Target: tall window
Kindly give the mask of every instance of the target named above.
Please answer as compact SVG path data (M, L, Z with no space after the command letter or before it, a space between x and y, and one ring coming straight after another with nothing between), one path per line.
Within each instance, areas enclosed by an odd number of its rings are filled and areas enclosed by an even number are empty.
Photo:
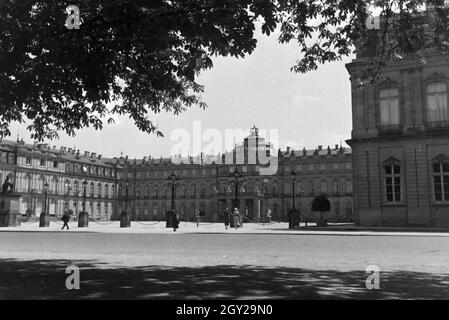
M449 202L449 161L441 161L433 164L434 188L434 200L440 202Z
M392 164L384 167L385 173L386 202L391 203L397 203L402 201L401 175L401 169L400 165L396 164Z
M380 110L380 125L388 127L389 126L400 125L399 98L399 90L395 88L390 88L388 89L381 89L379 98Z
M194 198L196 197L196 185L192 184L191 187L191 197Z
M448 96L447 87L446 83L442 82L438 82L427 85L426 95L427 99L428 122L436 122L449 121L448 104Z
M101 183L98 183L97 186L97 196L100 197L101 197L102 189Z
M338 217L340 213L340 211L339 202L335 202L334 205L335 216L336 216Z
M78 180L75 180L74 183L74 193L77 197L79 194L79 184Z
M89 193L92 198L94 195L94 182L91 182L90 185L90 191Z
M206 196L206 189L204 184L202 184L200 190L201 198L205 198Z

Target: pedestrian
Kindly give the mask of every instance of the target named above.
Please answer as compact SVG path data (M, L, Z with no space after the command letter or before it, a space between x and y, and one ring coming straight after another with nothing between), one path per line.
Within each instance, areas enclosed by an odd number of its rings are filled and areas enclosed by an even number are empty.
M266 217L267 223L271 223L272 216L271 215L271 211L269 208L267 211Z
M195 220L197 225L197 229L199 227L200 217L200 215L198 209L196 209L195 212Z
M225 228L227 230L229 226L230 222L230 218L231 214L229 208L226 208L224 212L224 218L223 216L224 220Z
M179 228L179 216L176 210L173 210L172 213L172 219L173 231L177 231L177 228Z
M62 220L64 224L63 225L62 229L63 231L66 226L68 231L69 230L69 226L68 223L70 220L70 216L68 212L66 211L65 211L61 219Z
M240 225L240 213L238 209L239 208L234 208L233 215L233 221L234 227L237 231Z

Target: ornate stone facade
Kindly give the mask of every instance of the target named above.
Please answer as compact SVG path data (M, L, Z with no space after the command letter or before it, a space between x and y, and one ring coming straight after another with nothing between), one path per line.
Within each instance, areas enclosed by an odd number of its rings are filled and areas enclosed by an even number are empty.
M58 149L44 144L26 144L22 142L2 141L0 145L0 178L2 182L9 176L17 192L23 194L20 207L20 214L38 216L44 208L44 184L48 182L48 213L60 217L66 209L71 209L75 214L83 210L84 189L86 185L86 210L92 219L106 220L118 219L121 212L126 209L130 212L133 220L163 220L171 204L171 191L167 177L174 172L180 179L175 196L175 206L185 220L194 220L195 213L199 213L204 221L219 221L226 207L233 208L235 195L233 172L236 168L242 175L238 180L238 205L248 221L261 221L269 208L273 220L286 220L288 210L292 208L292 188L291 171L295 169L295 207L300 209L303 219L315 220L311 210L311 202L314 196L323 193L329 197L332 207L329 217L331 221L351 221L353 208L352 185L351 150L339 146L309 150L293 150L279 151L276 159L277 167L274 174L262 175L259 159L251 160L253 152L251 138L256 142L256 148L270 146L253 130L251 135L230 154L224 155L212 161L203 161L200 157L181 160L147 158L139 160L131 160L126 157L106 158L96 154L63 147ZM231 165L228 159L234 159Z
M359 56L346 66L351 76L352 90L352 104L353 124L352 137L348 142L353 150L355 216L357 224L361 226L449 226L449 56L440 54L432 48L424 52L424 59L404 56L403 59L389 61L381 70L381 80L360 87L360 77L370 62L369 57Z

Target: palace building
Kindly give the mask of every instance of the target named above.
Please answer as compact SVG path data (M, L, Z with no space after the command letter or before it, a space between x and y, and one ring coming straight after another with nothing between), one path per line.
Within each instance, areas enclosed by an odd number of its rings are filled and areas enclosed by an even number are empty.
M325 148L320 146L314 150L288 150L272 152L271 145L258 135L258 129L254 127L248 137L230 153L217 157L202 155L185 159L164 158L156 159L149 156L139 160L124 157L106 158L98 154L64 147L58 149L44 144L26 144L22 142L4 141L0 142L0 178L3 183L8 176L15 187L15 191L22 194L21 214L31 216L38 216L44 209L47 196L47 209L51 215L61 216L65 210L71 210L76 214L85 208L92 220L116 220L123 210L129 211L133 220L165 220L165 214L171 207L171 190L168 178L173 173L179 177L174 199L175 207L184 219L192 221L198 213L203 221L219 222L225 208L239 207L247 221L261 222L269 210L274 221L287 221L287 211L293 207L293 198L303 220L312 221L316 218L311 210L311 201L316 195L325 194L331 202L331 211L328 216L328 221L353 221L352 154L351 149L337 145ZM256 150L261 150L277 165L272 173L265 172ZM235 187L237 180L237 202L235 204ZM293 179L295 190L293 197ZM234 176L238 171L239 177Z
M427 49L421 62L417 57L405 56L401 59L391 60L381 70L381 79L370 85L359 86L359 81L365 68L370 64L370 50L359 50L356 58L346 66L351 76L353 125L352 136L348 143L352 149L354 186L355 216L356 223L361 226L419 226L432 227L449 226L449 69L449 56L441 54L435 49Z

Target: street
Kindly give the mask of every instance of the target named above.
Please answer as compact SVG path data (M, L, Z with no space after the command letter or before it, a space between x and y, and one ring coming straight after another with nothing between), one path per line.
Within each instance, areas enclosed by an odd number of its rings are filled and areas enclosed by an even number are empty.
M204 233L112 233L76 232L0 232L0 298L31 299L59 298L106 299L112 298L131 299L346 299L424 298L449 299L449 238L435 235L376 235L370 236L339 234L329 235L307 234L253 234L229 230L222 234ZM80 267L80 290L67 290L65 286L66 268L69 264ZM365 271L370 264L380 267L380 290L366 290L365 281L369 276Z

